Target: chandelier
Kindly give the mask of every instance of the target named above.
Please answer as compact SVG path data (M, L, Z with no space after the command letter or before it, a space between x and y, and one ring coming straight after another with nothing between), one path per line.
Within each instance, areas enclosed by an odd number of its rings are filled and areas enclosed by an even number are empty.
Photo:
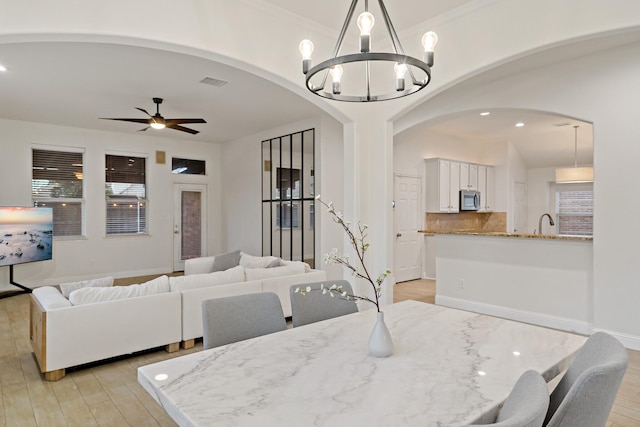
M431 69L434 57L434 48L439 38L434 32L426 32L422 38L424 53L422 60L406 55L382 0L378 0L380 11L393 46L393 52L371 52L371 31L375 22L374 15L369 12L369 1L365 0L364 12L357 17L357 24L360 30L359 43L360 53L340 55L345 36L359 0L353 0L346 17L331 58L312 67L311 55L314 49L313 43L306 39L299 43L306 88L314 94L332 100L354 102L368 102L395 99L415 93L427 86L431 79ZM343 65L352 73L357 73L359 67L364 78L362 82L355 84L353 76L349 82L351 90L343 94L342 76L345 72ZM410 81L410 85L405 85L406 78ZM326 81L331 77L331 85Z

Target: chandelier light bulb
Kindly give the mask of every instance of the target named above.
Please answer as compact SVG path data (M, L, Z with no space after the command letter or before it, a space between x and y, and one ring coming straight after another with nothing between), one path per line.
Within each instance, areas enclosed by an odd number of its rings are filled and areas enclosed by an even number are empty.
M358 16L357 20L357 24L360 30L360 51L365 53L370 51L370 36L371 30L375 23L375 18L371 13L367 12L363 12Z
M433 52L436 45L438 41L438 37L436 33L430 31L425 33L422 37L422 44L424 48L425 52Z
M343 70L342 66L338 65L331 67L329 72L332 78L333 84L333 93L336 94L340 94L341 92L341 78L343 74Z
M405 75L407 71L407 65L403 63L395 63L394 68L394 69L396 76L396 90L399 91L403 91L405 88Z
M302 56L303 66L303 73L306 74L311 67L311 56L314 49L314 45L309 39L305 39L300 42L299 46L299 50Z
M434 49L438 41L438 37L436 33L429 31L424 34L421 40L422 44L424 48L424 60L430 68L433 64L434 56Z

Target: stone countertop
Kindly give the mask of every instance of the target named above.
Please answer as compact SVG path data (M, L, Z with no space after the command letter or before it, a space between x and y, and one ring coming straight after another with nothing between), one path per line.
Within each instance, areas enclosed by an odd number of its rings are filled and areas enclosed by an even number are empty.
M499 232L487 232L471 230L447 231L419 230L419 232L428 236L437 235L464 235L475 236L492 237L513 238L536 239L564 240L577 241L592 241L594 237L582 236L570 236L546 234L519 233Z
M301 426L396 426L462 426L495 419L497 410L522 372L534 368L549 381L567 367L576 351L584 344L585 337L569 333L460 310L413 301L403 302L384 306L384 318L393 339L393 355L387 358L369 357L367 341L376 318L375 310L368 310L178 357L138 368L138 381L180 426L260 427Z

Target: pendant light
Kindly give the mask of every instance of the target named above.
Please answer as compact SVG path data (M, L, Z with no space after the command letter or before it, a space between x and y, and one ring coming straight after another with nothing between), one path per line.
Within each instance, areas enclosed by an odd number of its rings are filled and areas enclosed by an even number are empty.
M582 183L593 182L593 167L578 167L577 162L577 130L579 126L575 125L574 128L575 138L574 161L574 166L567 168L560 168L555 170L556 183Z

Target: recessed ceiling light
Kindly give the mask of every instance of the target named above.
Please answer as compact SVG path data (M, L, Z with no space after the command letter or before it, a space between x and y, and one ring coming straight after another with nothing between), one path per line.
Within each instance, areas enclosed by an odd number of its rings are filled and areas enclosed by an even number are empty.
M0 64L0 72L4 72L8 70L6 67Z
M517 127L523 127L525 124L523 122L519 122L514 125Z
M486 111L485 112L481 112L480 115L482 116L486 116L490 115L490 112Z

